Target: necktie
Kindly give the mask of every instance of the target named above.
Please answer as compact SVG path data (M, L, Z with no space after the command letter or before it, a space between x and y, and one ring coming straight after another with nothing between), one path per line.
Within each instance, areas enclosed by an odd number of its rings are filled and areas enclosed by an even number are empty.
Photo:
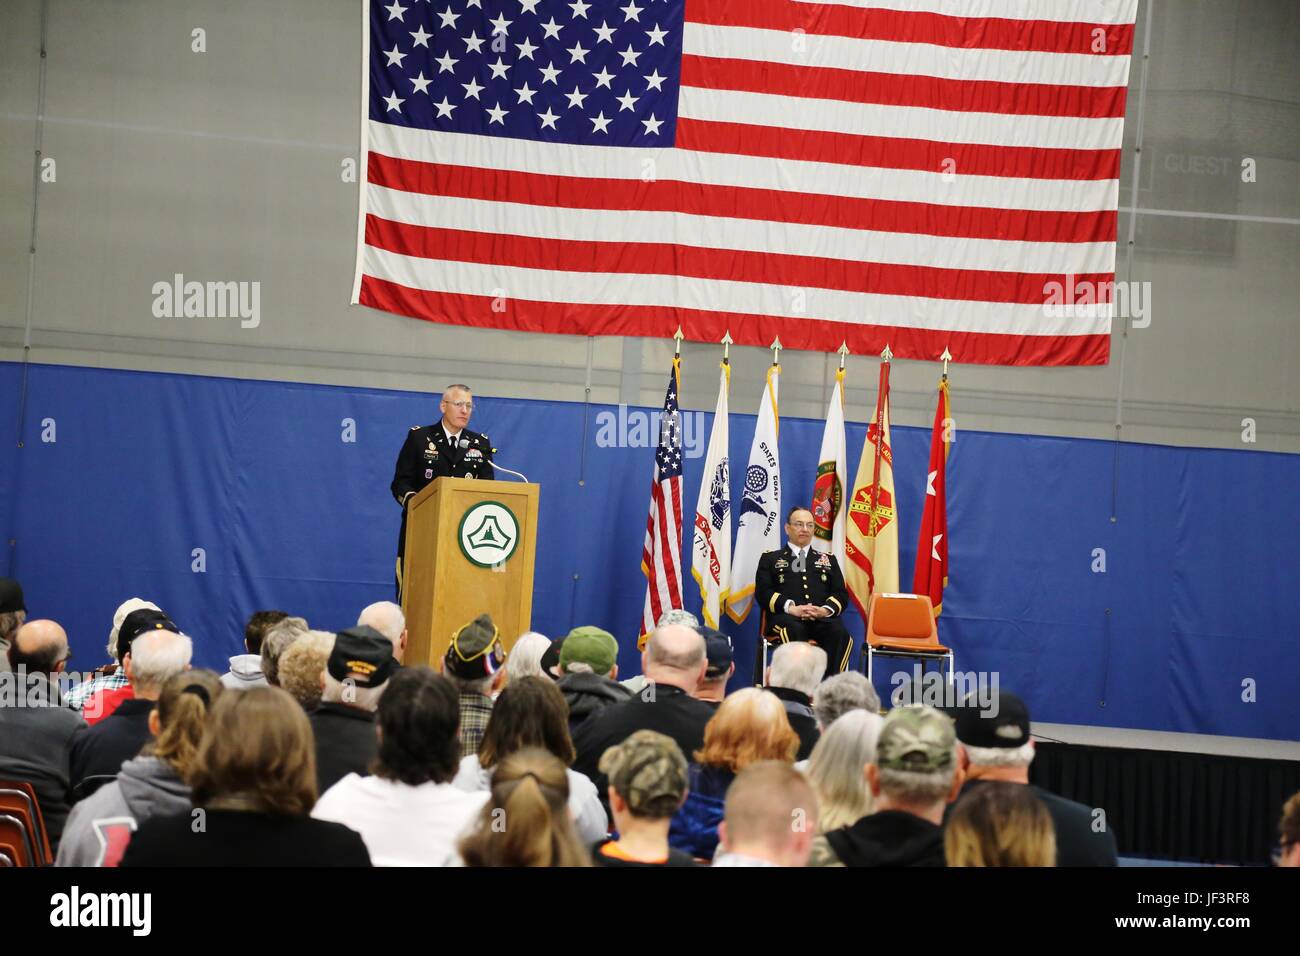
M796 573L803 573L805 570L805 551L801 548L797 553L796 557L793 563L793 571Z

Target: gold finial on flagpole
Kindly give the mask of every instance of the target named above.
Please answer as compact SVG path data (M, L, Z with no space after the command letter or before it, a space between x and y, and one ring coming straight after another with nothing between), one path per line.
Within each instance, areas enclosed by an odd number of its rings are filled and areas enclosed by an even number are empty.
M891 362L893 354L889 347L888 342L881 354L882 359L887 363Z
M725 363L729 362L729 348L733 341L728 329L721 340L724 347L723 362Z
M845 369L846 358L850 351L847 346L846 342L842 342L840 347L837 351L840 357L839 368L841 371Z
M680 324L673 336L675 343L675 356L680 358L681 348L681 344L684 337Z
M943 362L943 378L945 381L948 377L948 366L953 357L946 346L940 358Z
M781 344L778 336L769 347L773 352L773 365L779 364L779 352L785 347Z

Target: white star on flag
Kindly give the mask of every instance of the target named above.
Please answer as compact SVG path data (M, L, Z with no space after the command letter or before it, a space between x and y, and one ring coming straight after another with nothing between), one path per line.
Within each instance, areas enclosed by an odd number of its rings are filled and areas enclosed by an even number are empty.
M433 80L424 78L422 70L416 78L412 78L413 92L422 92L428 94L427 87Z
M433 35L425 32L421 24L417 31L411 33L413 40L413 45L428 48L428 41Z
M403 102L404 104L404 99L398 98L395 92L383 98L387 106L387 110L401 112L400 107Z
M640 121L646 128L646 135L654 135L659 133L659 129L663 124L664 121L657 120L652 112L648 119Z
M937 545L943 537L941 533L933 536L932 545L932 559L938 561L942 560L942 559L937 550Z
M385 8L388 12L390 21L394 19L404 22L403 14L409 8L400 6L397 0L390 6Z
M936 491L934 485L938 472L933 470L928 473L927 480L927 485L926 492L927 496L932 496L936 495Z
M504 117L508 111L501 108L499 103L493 108L489 108L485 110L490 115L489 124L498 123L504 126Z
M612 119L604 117L603 110L597 116L591 119L594 126L593 132L608 132L608 126Z
M452 118L452 111L457 108L457 104L451 104L445 95L440 103L434 104L438 111L438 117L443 117Z
M401 62L407 54L401 53L399 48L396 43L392 51L383 51L388 59L387 65L396 65L400 67L402 64Z
M437 14L442 20L439 28L455 28L455 24L460 15L453 12L449 4L446 10Z
M542 123L541 128L544 129L548 128L552 129L556 129L556 121L559 117L558 114L554 114L548 105L546 112L537 114Z

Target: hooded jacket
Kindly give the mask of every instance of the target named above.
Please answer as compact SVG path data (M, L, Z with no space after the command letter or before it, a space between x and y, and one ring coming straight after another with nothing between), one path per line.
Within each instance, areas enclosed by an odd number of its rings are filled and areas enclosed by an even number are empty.
M262 668L260 655L250 654L243 654L230 657L230 671L220 677L224 687L241 690L261 686L267 686L267 682Z
M852 867L943 867L945 863L942 827L905 811L885 810L865 816L852 825L828 832L823 837L835 859L820 859L821 865L842 865Z
M593 673L568 673L559 680L558 687L562 691L569 706L569 727L571 733L575 732L587 719L610 705L630 699L634 691L613 680Z
M149 817L188 811L191 805L191 792L170 764L156 757L142 756L124 762L117 778L74 806L68 819L58 851L56 866L116 866L133 832Z

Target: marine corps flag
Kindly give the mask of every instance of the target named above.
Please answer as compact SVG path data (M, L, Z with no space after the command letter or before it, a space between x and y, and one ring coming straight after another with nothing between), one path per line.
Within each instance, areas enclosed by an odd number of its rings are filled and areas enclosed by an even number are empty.
M695 514L691 572L700 588L704 621L709 626L716 629L730 589L731 551L731 509L728 458L729 431L728 418L729 362L724 359L721 364L720 389Z
M876 591L895 592L899 590L898 519L893 470L888 401L890 360L892 356L887 346L881 366L878 400L873 420L869 426L849 508L846 542L847 563L844 567L846 586L863 619L867 621L871 597Z
M845 567L846 512L843 499L847 476L847 461L843 399L845 369L840 368L837 373L835 386L829 404L814 487L812 509L815 525L812 547L819 551L833 553L841 569Z
M781 513L781 481L778 449L779 415L778 393L780 366L774 362L769 368L745 476L743 496L740 508L733 569L733 590L727 602L727 613L736 622L744 621L752 604L758 563L762 553L780 548L784 517Z
M946 463L950 442L950 402L947 375L939 383L937 408L933 427L925 501L918 542L913 587L913 593L930 595L935 617L941 613L943 591L948 582L948 542L946 528Z

